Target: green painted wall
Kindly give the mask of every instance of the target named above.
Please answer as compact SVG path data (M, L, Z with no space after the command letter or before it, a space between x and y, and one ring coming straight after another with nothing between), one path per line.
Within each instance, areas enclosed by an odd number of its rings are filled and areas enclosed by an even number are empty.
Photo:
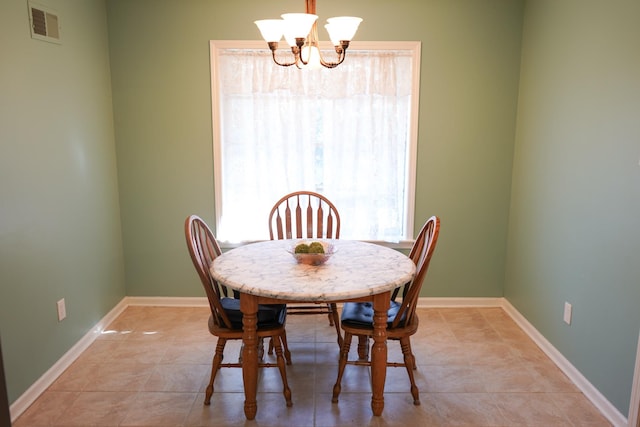
M356 40L421 40L422 60L416 227L433 213L441 216L443 229L424 296L492 297L504 295L625 415L627 411L640 316L636 306L639 299L639 204L640 78L638 4L637 0L528 0L495 0L321 0L317 11L323 17L347 13L365 18ZM61 12L63 45L50 44L29 38L27 0L5 0L0 3L0 329L11 402L18 397L124 296L202 296L185 249L182 224L187 214L198 213L213 224L213 173L208 41L212 39L259 39L252 20L302 8L302 0L261 1L181 0L38 0ZM56 322L55 301L66 297L69 316L63 323ZM565 326L561 320L564 300L574 304L573 325Z
M0 330L10 402L14 401L125 296L124 267L120 224L105 2L101 0L41 0L37 2L58 11L61 21L62 45L30 39L27 0L3 0L0 4ZM56 312L56 300L66 299L67 319L59 324Z
M523 38L523 56L515 151L505 296L597 388L626 416L628 412L640 318L640 226L640 48L640 2L633 0L600 1L596 0L535 0L527 2ZM561 321L565 300L573 304L573 323L569 326Z
M433 213L442 217L442 231L425 295L496 297L502 295L515 118L519 72L523 2L511 0L392 0L321 0L317 11L323 17L352 13L364 18L355 40L417 40L422 42L421 101L417 177L416 230ZM209 39L260 39L254 20L304 8L303 0L268 2L261 0L241 1L111 0L107 1L118 161L128 295L202 296L202 292L185 249L182 224L187 214L198 213L213 225L213 173L209 57Z

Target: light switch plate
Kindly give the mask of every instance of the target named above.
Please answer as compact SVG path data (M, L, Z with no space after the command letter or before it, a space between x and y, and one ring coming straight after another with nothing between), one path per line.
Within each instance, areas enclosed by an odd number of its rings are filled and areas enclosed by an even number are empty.
M569 325L571 324L572 314L572 306L570 303L566 302L565 301L564 308L564 314L563 319L564 317L564 322L568 324Z
M58 320L61 321L65 318L66 318L66 309L65 302L64 298L58 301L57 302L57 306Z

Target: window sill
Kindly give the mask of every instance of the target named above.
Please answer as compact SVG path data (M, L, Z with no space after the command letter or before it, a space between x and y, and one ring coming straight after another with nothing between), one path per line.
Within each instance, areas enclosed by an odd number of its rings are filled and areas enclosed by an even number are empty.
M387 247L398 250L410 250L414 244L414 240L405 240L397 242L381 241L363 240L363 241ZM232 249L249 244L259 242L262 240L257 240L255 241L229 242L230 241L219 242L220 247L224 250L228 250Z

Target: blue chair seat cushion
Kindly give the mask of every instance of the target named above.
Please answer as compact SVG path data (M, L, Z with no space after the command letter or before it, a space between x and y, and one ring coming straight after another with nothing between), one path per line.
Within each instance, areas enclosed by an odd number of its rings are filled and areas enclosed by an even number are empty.
M342 323L348 326L366 328L373 328L373 318L374 312L372 303L368 302L360 303L348 302L343 305L341 319ZM391 327L392 323L398 314L401 304L394 301L391 301L390 307L387 313L387 327ZM401 319L398 325L400 327L404 326L404 319Z
M283 325L286 318L286 304L279 304L275 305L258 305L257 322L258 329L276 327ZM233 329L243 329L242 321L243 315L240 309L240 300L238 299L225 297L220 300L221 304L231 323Z

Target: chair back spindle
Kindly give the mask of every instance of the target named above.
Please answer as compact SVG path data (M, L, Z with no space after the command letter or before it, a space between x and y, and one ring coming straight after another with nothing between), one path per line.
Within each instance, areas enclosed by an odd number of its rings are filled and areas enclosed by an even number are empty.
M319 238L338 239L340 232L340 218L337 210L333 203L319 193L308 191L297 191L282 197L273 207L269 215L269 223L270 239L284 239Z

